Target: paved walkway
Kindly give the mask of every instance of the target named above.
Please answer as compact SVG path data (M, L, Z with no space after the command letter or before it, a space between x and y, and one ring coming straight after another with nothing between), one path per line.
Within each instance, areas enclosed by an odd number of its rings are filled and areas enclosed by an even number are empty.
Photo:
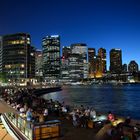
M72 125L72 120L67 120L67 119L63 117L60 117L58 118L50 116L52 117L48 118L49 120L56 119L60 120L61 122L61 137L52 139L55 140L96 140L94 139L95 137L95 136L99 130L100 130L101 126L97 126L91 129L92 128L83 128L79 127L77 128Z
M14 139L7 131L2 123L0 121L0 140L14 140ZM15 111L13 110L15 109L13 109L7 105L4 101L0 99L0 113L11 112Z
M6 102L4 102L0 97L0 113L11 112L15 112L15 109L14 109L8 105L7 106Z
M93 139L95 135L96 134L98 129L94 129L78 128L74 128L72 124L72 121L68 120L64 118L60 118L60 119L62 123L61 129L62 135L62 137L58 138L55 139L58 140L91 140L91 138ZM13 136L10 136L4 127L3 124L0 124L0 140L13 140L15 139L11 137ZM0 100L0 113L9 112L13 112L16 111L4 102L4 101ZM59 119L55 117L52 116L50 119L52 120L53 119Z
M12 137L6 130L3 124L1 122L0 125L0 140L14 140L14 138L12 138Z

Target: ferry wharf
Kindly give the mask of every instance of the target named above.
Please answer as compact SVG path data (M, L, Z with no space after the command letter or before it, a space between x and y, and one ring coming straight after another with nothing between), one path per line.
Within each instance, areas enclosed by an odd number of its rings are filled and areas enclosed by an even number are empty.
M7 131L12 137L9 137L12 139L13 136L14 140L41 140L45 139L62 140L96 140L97 136L99 136L100 140L121 140L112 138L112 136L107 135L107 131L112 127L108 122L108 124L98 123L96 124L95 122L91 121L88 122L88 128L76 126L78 127L73 126L71 117L69 113L64 114L66 115L61 115L57 116L55 113L51 113L48 117L46 122L40 123L35 124L31 122L27 122L26 117L24 118L20 117L16 110L9 105L3 100L1 98L0 103L0 113L2 113L1 117L2 121ZM132 137L133 134L132 131L130 133L128 128L127 131L125 131L130 138L129 140L137 140ZM139 124L139 121L133 121L131 125L136 127L136 124ZM119 120L119 117L115 124L116 125ZM16 137L12 135L16 133ZM8 124L7 126L5 125Z
M91 129L83 128L77 128L73 127L71 120L69 120L64 117L56 117L55 115L51 115L50 117L49 115L48 121L59 119L61 123L61 127L60 130L61 128L60 132L61 130L61 135L54 138L52 137L53 138L49 138L47 139L60 140L89 140L93 139L100 128ZM7 127L5 123L0 125L2 126L1 127L5 128L1 130L0 133L0 140L15 140L20 138L15 137L13 134L14 133L13 130L11 132L11 126L10 128L8 124ZM3 114L15 113L15 110L4 102L3 100L0 100L0 112ZM25 139L28 140L28 138L23 138L23 140ZM21 133L22 131L22 126L21 128ZM3 115L6 117L9 117L7 116ZM38 139L42 140L39 138L38 138ZM19 125L18 127L20 127ZM21 139L22 140L22 137Z
M0 121L0 140L14 140L14 139L8 132L3 124L1 120ZM8 111L11 111L9 112L13 111L11 107L10 109L7 105L8 104L6 104L0 100L0 113L4 113Z

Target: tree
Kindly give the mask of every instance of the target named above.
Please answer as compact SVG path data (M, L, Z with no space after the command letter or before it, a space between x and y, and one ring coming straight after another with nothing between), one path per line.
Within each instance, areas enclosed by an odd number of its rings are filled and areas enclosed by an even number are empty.
M3 83L7 83L8 80L7 79L6 73L4 72L0 72L0 82Z

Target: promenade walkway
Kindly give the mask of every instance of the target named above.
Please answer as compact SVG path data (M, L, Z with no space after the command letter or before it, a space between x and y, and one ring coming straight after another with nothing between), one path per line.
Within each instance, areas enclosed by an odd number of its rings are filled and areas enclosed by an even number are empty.
M7 131L1 121L0 126L0 140L14 140L14 139ZM7 105L4 101L0 100L0 113L11 112L15 111L13 110L15 109L13 109Z
M69 120L64 117L55 117L56 116L52 115L50 116L49 116L48 120L57 119L59 119L61 122L61 137L59 137L52 140L96 140L94 139L97 133L100 129L103 126L95 126L97 127L90 129L92 128L90 128L74 127L72 123L72 120Z
M0 113L11 112L15 112L15 109L14 109L8 105L6 104L8 103L4 102L1 98L0 101Z
M0 123L0 140L14 140L14 139L7 131L2 123Z
M86 140L84 139L89 140L91 140L91 138L93 139L95 135L96 134L98 129L91 129L81 128L77 128L73 127L72 122L71 120L67 120L66 118L61 117L59 118L61 120L62 124L61 128L62 136L60 138L52 139L55 140ZM7 131L2 123L0 123L0 140L14 140L14 138L12 138L12 137ZM4 102L5 101L0 100L0 113L9 112L11 112L16 111ZM59 119L55 117L52 115L50 118L50 120L55 119Z
M43 113L44 109L48 108L49 114L47 118L48 122L50 120L60 120L61 122L61 137L53 139L54 140L95 140L95 135L98 134L103 136L103 139L100 140L111 140L109 139L113 136L108 135L104 137L104 134L107 134L106 132L104 133L104 131L100 131L100 133L99 134L98 131L104 126L97 125L99 126L93 126L95 127L91 129L89 128L85 128L81 127L86 125L81 125L78 127L74 127L72 123L72 120L68 120L65 115L69 115L67 114L64 115L62 111L63 109L61 108L66 106L62 104L57 101L47 100L41 99L43 98L38 98L33 94L30 93L32 92L22 91L21 92L17 92L14 96L10 96L12 97L5 95L4 99L8 102L6 103L15 103L16 101L16 104L14 104L14 108L16 105L17 109L18 104L21 104L21 108L24 107L25 103L26 103L29 108L33 109L34 110L29 112L33 113L34 117L33 115L35 121L38 121L36 118L39 117L38 120L39 118L39 122L44 122L43 117ZM0 113L9 112L14 112L15 110L4 102L5 101L0 100ZM81 111L85 115L85 109L82 105L80 108L76 108L80 111L78 115L80 115ZM115 132L118 132L117 134L117 136L121 137L120 136L120 134L118 131L119 129ZM135 122L135 125L131 125L134 126L139 122ZM8 132L3 132L3 134L6 134ZM11 97L8 100L7 97ZM70 111L70 108L68 107L69 108L68 110ZM20 107L19 109L16 110L20 110ZM2 140L1 137L0 140ZM85 119L84 122L85 124ZM79 125L74 125L77 126ZM84 111L82 111L83 109ZM8 140L7 138L6 140ZM114 140L113 138L112 140ZM25 107L26 109L26 106Z

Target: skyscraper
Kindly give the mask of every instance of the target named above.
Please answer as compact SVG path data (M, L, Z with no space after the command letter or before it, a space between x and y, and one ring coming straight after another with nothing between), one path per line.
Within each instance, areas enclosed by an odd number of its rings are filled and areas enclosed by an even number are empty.
M96 53L95 48L88 48L88 55L89 69L89 75L90 77L94 76L95 70L95 59Z
M10 80L8 81L22 82L26 80L28 78L34 78L35 74L35 57L34 53L35 51L34 47L31 46L31 42L30 35L25 33L16 33L18 34L14 34L6 35L2 37L2 41L1 54L2 54L1 61L2 67L1 71L2 73L6 73L6 77Z
M123 64L122 66L122 70L125 74L127 71L127 64Z
M133 60L129 62L131 63L128 64L128 71L133 73L134 72L138 72L139 68L138 67L138 63L137 65L136 61Z
M71 54L71 50L70 46L65 46L62 48L62 52L61 65L61 76L63 80L68 80L69 78L69 58Z
M60 76L60 36L58 35L50 35L52 36L47 36L43 38L42 42L43 52L43 76L47 78L54 79L59 78Z
M71 54L69 58L69 69L70 77L73 79L80 79L87 78L88 76L88 70L87 55L87 45L83 43L78 43L76 44L72 44L71 47Z
M99 63L99 72L103 73L102 74L106 73L106 49L102 48L101 47L98 51Z
M0 35L0 72L2 72L2 46L3 48L2 43L2 37Z
M42 63L43 65L42 59L43 61L42 55L42 51L40 50L36 50L35 55L35 76L37 77L41 77L42 75Z
M119 49L112 49L110 52L110 72L113 73L121 73L122 71L122 51Z
M69 57L71 53L71 49L70 46L64 46L62 49L62 56L64 59L68 59L68 57Z

